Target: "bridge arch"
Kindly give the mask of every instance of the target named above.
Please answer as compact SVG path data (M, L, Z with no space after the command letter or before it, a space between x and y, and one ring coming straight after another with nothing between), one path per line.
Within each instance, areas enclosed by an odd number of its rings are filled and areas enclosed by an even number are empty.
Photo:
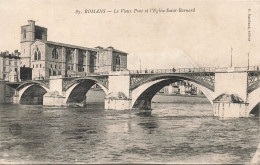
M161 89L166 86L178 81L182 81L185 80L192 84L201 90L210 102L212 105L213 103L213 99L215 98L214 91L208 87L208 86L197 80L184 75L170 74L168 75L160 75L152 76L145 81L144 83L140 84L134 88L132 90L132 108L150 109L151 107L151 101L155 94Z
M48 91L49 93L49 88L48 88L40 83L24 83L17 87L17 89L16 89L18 93L17 103L22 104L38 104L42 105L43 103L43 97Z
M260 104L260 87L258 87L258 88L248 94L248 101L249 105L248 110L248 114L252 114L259 115L260 111L259 113L260 106L259 108Z
M40 86L46 90L48 91L49 89L49 87L45 84L39 81L27 81L23 83L19 85L19 86L15 89L19 91L28 86L32 85L36 85Z
M86 95L88 91L89 91L92 86L96 84L101 87L101 89L106 93L104 94L108 94L108 90L106 84L105 84L98 80L90 77L91 78L81 78L74 80L73 81L66 89L65 94L65 102L66 104L81 103L86 99Z

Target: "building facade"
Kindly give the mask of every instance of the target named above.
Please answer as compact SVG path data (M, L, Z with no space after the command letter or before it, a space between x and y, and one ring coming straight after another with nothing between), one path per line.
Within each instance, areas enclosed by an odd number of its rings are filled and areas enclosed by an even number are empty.
M47 39L47 28L38 26L35 25L35 21L29 20L27 25L21 26L21 66L24 67L32 68L32 79L45 79L51 76L61 75L65 77L68 77L80 74L80 75L90 73L106 72L113 71L123 70L127 68L127 53L117 50L112 47L104 48L101 47L91 48L84 47L49 41Z
M173 83L161 89L159 93L162 93L168 95L174 94L189 95L203 95L203 93L195 86L186 81L180 81Z
M0 79L4 80L9 81L9 75L11 72L14 73L18 74L18 72L20 65L20 56L19 58L20 52L17 51L19 50L16 50L12 53L7 52L9 51L1 52L0 55Z

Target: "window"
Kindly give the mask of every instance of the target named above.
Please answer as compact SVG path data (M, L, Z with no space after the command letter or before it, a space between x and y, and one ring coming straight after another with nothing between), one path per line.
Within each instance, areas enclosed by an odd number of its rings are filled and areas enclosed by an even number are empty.
M17 61L15 61L15 66L17 66Z
M51 76L51 69L49 69L49 76Z
M26 39L26 30L24 28L23 33L23 38Z
M39 50L38 55L38 60L41 60L41 52Z
M41 60L41 53L38 48L37 48L35 52L34 53L34 60Z
M34 60L37 60L37 52L35 50L34 55Z
M86 62L86 55L84 55L83 58L83 64L87 63Z
M58 51L55 47L52 52L52 58L54 59L58 59Z
M7 74L3 74L3 79L5 79L6 75Z
M42 28L36 26L35 29L35 39L39 39L42 40L42 33L44 32Z
M82 71L84 71L84 68L82 68Z
M41 65L40 63L40 67L41 69Z
M17 72L17 68L15 68L16 73Z
M34 65L33 63L33 67L34 69Z
M3 71L6 71L6 67L3 67Z
M116 59L116 65L120 65L120 56L117 56Z
M38 64L36 64L36 68L38 68Z

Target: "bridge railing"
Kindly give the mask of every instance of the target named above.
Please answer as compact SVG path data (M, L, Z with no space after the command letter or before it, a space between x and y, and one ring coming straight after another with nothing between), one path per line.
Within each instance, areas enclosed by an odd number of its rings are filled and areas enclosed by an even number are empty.
M257 66L242 67L234 67L234 71L255 71L260 70L260 65L255 65Z
M109 72L96 72L94 73L86 73L85 76L96 76L105 75L109 75Z
M207 67L203 68L182 68L164 69L158 69L140 70L130 70L130 74L150 74L167 73L181 73L198 72L215 72L213 73L220 72L228 72L230 68L226 67L216 67L218 68L212 67ZM257 66L241 67L234 67L234 71L255 71L259 70L260 72L260 65L255 65Z
M260 70L260 65L255 65L257 66L249 66L248 69L249 71L253 71Z
M248 67L234 67L234 71L244 71L248 70Z
M90 73L82 72L78 72L73 74L68 75L68 77L80 77L93 76L108 75L109 75L109 72L100 72Z
M228 71L228 67L224 67L220 68L215 68L215 72L227 72Z
M206 68L181 68L165 69L161 69L139 70L130 70L130 74L150 74L167 73L181 73L198 72L215 72L217 71L217 69L212 67L208 67ZM218 70L218 71L222 72L227 71L227 68L221 69Z
M163 69L152 69L146 70L130 70L130 74L151 74L170 73L182 73L199 72L215 72L213 73L220 72L228 72L230 68L226 67L216 67L218 68L212 67L207 67L203 68L181 68ZM100 72L90 73L82 72L78 72L74 74L69 76L70 77L79 77L92 76L96 76L109 75L109 72ZM260 65L255 65L257 66L241 67L235 67L234 66L233 71L260 71Z

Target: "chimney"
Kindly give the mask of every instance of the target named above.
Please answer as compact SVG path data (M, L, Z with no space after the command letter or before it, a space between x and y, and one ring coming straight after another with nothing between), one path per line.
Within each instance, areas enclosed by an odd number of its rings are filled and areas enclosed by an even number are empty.
M35 21L33 20L28 20L28 25L35 25Z
M111 46L110 47L109 45L108 50L113 51L114 48Z

